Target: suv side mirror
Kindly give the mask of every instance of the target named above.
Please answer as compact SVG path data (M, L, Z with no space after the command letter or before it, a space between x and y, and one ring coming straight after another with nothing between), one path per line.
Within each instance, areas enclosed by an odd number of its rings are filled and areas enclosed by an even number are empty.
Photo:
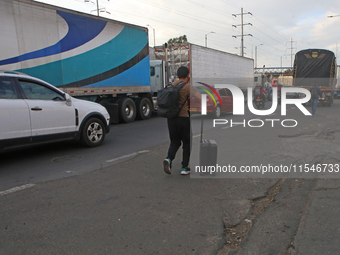
M71 106L72 104L72 99L70 95L66 93L65 92L64 97L66 101L66 105Z

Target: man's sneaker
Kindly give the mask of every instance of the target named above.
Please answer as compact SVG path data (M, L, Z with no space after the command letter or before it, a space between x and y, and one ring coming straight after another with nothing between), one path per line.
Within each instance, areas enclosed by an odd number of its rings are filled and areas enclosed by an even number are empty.
M184 168L182 168L181 175L186 175L190 174L190 168L188 167Z
M163 162L163 168L165 173L167 174L171 174L171 160L167 158L168 159L164 159Z

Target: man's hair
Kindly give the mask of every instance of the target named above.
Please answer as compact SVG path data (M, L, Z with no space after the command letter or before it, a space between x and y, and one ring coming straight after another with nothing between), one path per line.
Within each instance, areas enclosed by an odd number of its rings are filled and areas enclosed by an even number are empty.
M185 66L180 66L177 71L177 74L178 78L185 78L187 77L189 73L189 69Z

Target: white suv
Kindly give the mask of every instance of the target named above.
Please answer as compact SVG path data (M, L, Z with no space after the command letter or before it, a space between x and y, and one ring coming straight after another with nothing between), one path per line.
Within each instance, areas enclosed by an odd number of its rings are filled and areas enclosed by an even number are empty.
M0 150L7 148L38 143L69 139L75 139L79 140L84 144L90 147L98 146L103 142L105 135L110 129L109 123L110 117L106 109L99 104L74 98L55 87L41 80L21 73L15 72L0 71Z

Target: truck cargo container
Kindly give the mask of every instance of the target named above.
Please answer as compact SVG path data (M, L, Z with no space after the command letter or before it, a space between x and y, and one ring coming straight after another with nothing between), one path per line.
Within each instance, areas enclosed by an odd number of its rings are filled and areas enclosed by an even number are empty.
M141 119L150 118L153 107L151 101L148 30L144 27L128 24L113 20L95 16L28 0L0 0L0 31L1 35L0 60L0 70L15 70L41 79L76 97L104 104L110 113L112 122L118 122L118 115L121 122L132 122L136 116Z
M166 49L167 55L162 47L156 48L155 52L157 60L151 61L151 68L154 67L160 71L155 71L155 76L159 75L159 79L163 79L167 83L171 82L176 76L176 72L179 66L184 65L188 67L190 71L190 83L196 87L201 87L207 85L214 87L215 84L230 84L235 85L245 91L249 87L253 87L254 79L253 59L243 57L233 54L193 44L188 43L184 44L171 46ZM208 105L208 112L218 117L222 112L231 112L233 99L230 93L223 89L221 92L220 98L226 102L223 106L218 99L216 104ZM190 101L191 112L195 112L199 113L201 109L200 101L191 98ZM160 76L162 68L168 71L168 79ZM151 76L151 85L153 91L157 86L155 83L157 80ZM162 82L158 81L158 85L163 86ZM167 63L166 67L164 68L165 63ZM212 98L208 97L212 102Z

